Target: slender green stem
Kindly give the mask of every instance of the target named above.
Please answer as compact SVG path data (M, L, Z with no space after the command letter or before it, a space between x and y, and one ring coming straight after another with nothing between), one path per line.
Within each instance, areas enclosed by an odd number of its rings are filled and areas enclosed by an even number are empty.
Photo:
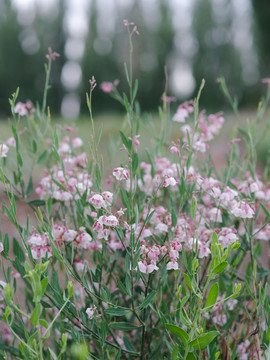
M53 61L49 58L48 62L48 66L46 66L46 76L44 90L43 96L42 111L43 115L45 112L47 99L47 95L49 88L49 81L51 70L51 61Z

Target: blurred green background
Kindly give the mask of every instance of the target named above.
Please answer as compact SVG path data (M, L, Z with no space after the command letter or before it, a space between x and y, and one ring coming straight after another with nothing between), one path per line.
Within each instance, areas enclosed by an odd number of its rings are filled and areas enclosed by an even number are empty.
M128 62L128 40L123 18L135 22L141 35L134 37L134 72L139 81L138 98L142 111L156 110L164 87L164 66L167 65L169 80L169 94L182 101L192 98L196 93L203 77L207 82L201 99L202 105L213 110L223 109L227 104L216 83L218 77L224 76L233 95L238 97L240 107L251 108L256 106L265 87L259 80L270 75L270 0L264 0L17 0L0 0L0 118L6 118L10 113L8 99L19 85L20 89L19 101L30 99L34 102L41 101L44 82L44 69L45 55L49 46L62 55L53 65L52 84L48 100L53 114L74 119L80 114L86 114L85 93L89 88L89 80L93 74L99 84L103 81L120 80L119 91L128 91L124 75L123 62ZM97 88L94 99L94 113L117 113L122 109L116 102Z

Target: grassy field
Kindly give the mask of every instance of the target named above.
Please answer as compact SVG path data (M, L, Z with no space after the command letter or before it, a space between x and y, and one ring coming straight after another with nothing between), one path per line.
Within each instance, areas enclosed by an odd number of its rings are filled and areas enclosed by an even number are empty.
M99 148L104 158L104 163L114 166L127 161L125 154L119 151L122 144L119 132L120 130L128 134L128 123L125 115L118 114L102 114L94 117L96 133L101 125L103 128ZM255 114L255 110L249 110L245 109L237 118L233 113L224 114L225 121L221 132L210 144L213 151L215 161L224 163L226 153L228 149L228 142L230 141L232 132L237 134L237 127L248 129L248 123L254 119ZM155 137L160 135L161 122L157 114L152 115L144 114L141 120L141 134L139 151L144 153L146 148L151 152L154 146L154 142ZM72 122L59 117L54 118L53 123L63 126L75 126L78 130L77 135L83 139L87 151L89 149L91 138L91 125L89 117L83 116ZM0 119L0 140L5 141L12 134L7 120ZM262 142L261 141L258 148L259 158L264 162L269 149L269 137L265 136ZM181 136L180 128L181 124L172 123L170 131L172 132L174 141ZM261 134L265 126L266 119L263 119L260 126L255 130ZM23 118L22 120L22 129L23 127Z

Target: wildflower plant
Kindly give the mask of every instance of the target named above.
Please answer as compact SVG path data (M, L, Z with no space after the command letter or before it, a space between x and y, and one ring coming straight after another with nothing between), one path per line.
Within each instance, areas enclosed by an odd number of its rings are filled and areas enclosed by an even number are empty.
M90 91L86 98L90 116L90 150L88 154L83 150L83 143L72 127L57 127L51 121L47 100L51 67L58 54L49 49L45 88L42 106L19 102L19 89L10 98L11 111L13 118L10 122L13 137L2 142L0 149L1 164L0 169L2 203L1 212L16 229L16 235L11 239L8 233L2 234L0 244L1 264L0 293L0 356L5 359L252 359L268 359L270 355L268 268L263 262L262 253L267 249L270 238L270 195L268 167L261 176L257 171L256 146L260 140L256 133L256 127L264 118L270 98L270 89L259 105L256 117L248 126L248 130L238 129L231 140L225 172L221 175L211 164L210 142L220 131L224 121L223 113L209 114L200 110L199 101L204 85L202 81L197 97L180 105L174 115L170 115L170 102L176 100L167 96L167 81L159 110L160 130L153 153L140 154L141 127L141 115L135 102L139 81L133 79L133 37L138 34L137 26L124 20L129 38L129 64L124 66L129 92L121 94L117 87L119 82L100 84L103 91L109 93L124 106L129 127L127 133L121 132L122 150L126 155L125 162L112 169L108 182L103 181L109 175L99 150L102 127L96 132L92 109L92 103L96 82L93 76L90 81ZM23 226L18 217L18 203L24 203L28 210ZM237 113L237 103L231 98L224 79L220 79L221 88ZM38 185L34 185L33 172L36 168L44 173ZM178 138L172 137L172 122L180 123ZM35 214L35 222L30 218L29 214Z

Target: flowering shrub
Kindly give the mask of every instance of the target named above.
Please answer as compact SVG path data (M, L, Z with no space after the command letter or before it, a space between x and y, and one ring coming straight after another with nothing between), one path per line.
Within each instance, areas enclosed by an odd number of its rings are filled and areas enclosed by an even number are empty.
M93 77L90 81L90 91L87 98L91 124L91 143L89 155L83 151L83 143L71 127L57 128L51 122L46 102L51 66L58 54L49 49L46 81L42 107L17 102L19 91L15 93L10 101L13 119L10 123L13 137L1 143L2 212L18 231L11 250L9 234L3 236L0 245L2 271L0 283L0 355L6 359L267 359L270 341L268 276L269 271L262 258L270 239L270 193L268 169L261 176L256 170L256 127L263 117L270 98L270 90L260 104L257 115L247 131L242 129L231 142L224 176L211 166L210 142L221 130L224 120L223 113L211 114L199 110L199 100L204 81L195 100L179 105L175 115L170 116L169 105L171 100L164 91L162 98L164 107L159 109L161 129L154 153L141 158L138 151L140 147L140 115L135 104L138 82L132 79L132 37L138 32L134 24L125 21L130 41L130 70L125 66L130 95L121 95L117 88L118 82L101 84L101 88L122 103L125 108L129 125L129 134L120 133L126 162L106 173L98 146L102 130L96 132L92 112L92 96L96 83ZM18 202L23 202L36 216L36 223L32 226L26 213L26 225L21 225L17 216ZM43 176L36 188L33 183L33 168L42 165ZM170 137L171 121L181 123L178 139ZM220 79L221 88L236 110L235 105L228 92L224 79ZM246 145L240 157L239 140ZM21 130L21 122L26 122L27 130Z

